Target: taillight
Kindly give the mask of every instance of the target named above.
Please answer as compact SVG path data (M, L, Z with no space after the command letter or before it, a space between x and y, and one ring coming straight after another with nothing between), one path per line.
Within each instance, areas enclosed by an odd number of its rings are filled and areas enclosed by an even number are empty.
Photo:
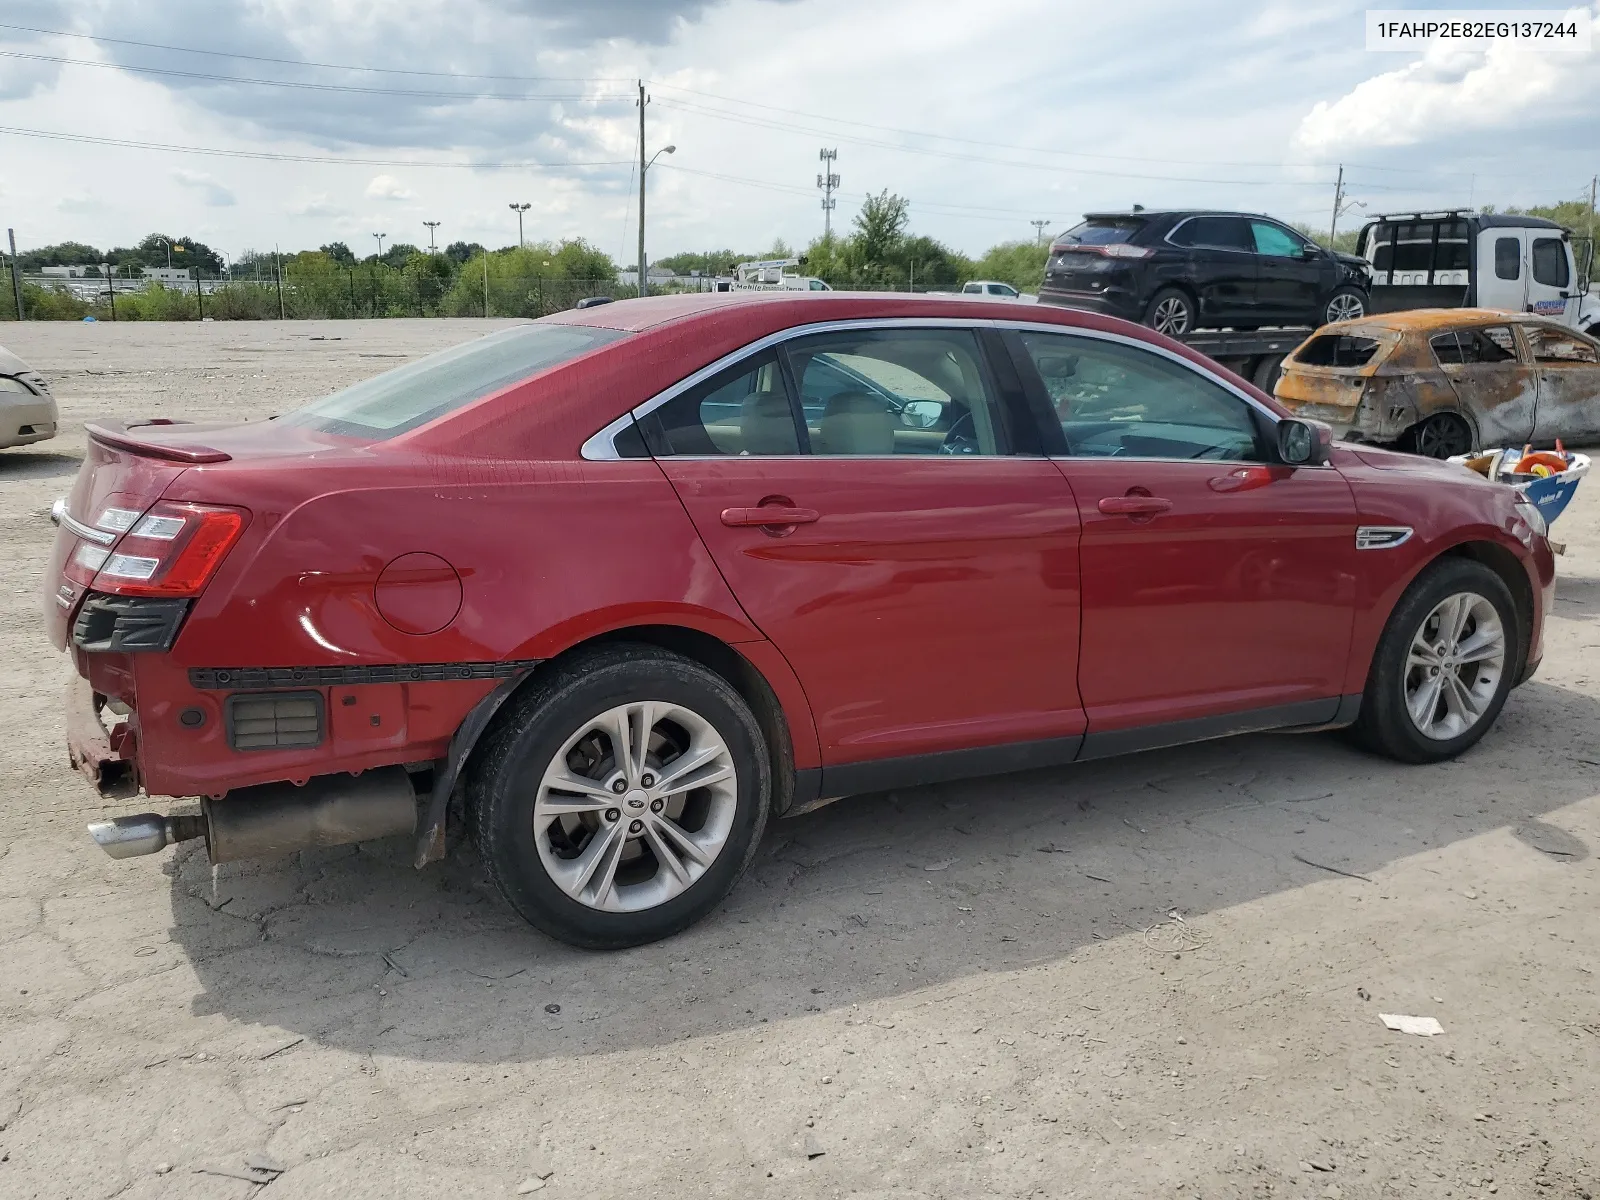
M98 591L123 595L152 596L195 596L202 590L244 528L247 515L243 510L198 504L161 501L135 522L113 549L84 542L74 556L74 564L87 570L96 569L91 586Z
M1155 252L1151 249L1124 243L1110 243L1106 244L1053 244L1050 249L1050 256L1056 256L1068 253L1084 253L1095 254L1103 257L1140 259L1149 257Z

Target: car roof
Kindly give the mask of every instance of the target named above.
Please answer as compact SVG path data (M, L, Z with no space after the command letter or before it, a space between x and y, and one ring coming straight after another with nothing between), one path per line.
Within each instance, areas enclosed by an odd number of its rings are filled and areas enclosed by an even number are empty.
M711 293L686 293L623 300L583 310L568 310L539 319L543 322L581 325L641 333L674 322L721 315L777 330L818 321L884 318L952 317L979 320L997 319L994 305L979 297L965 297L957 292L935 295L888 292L809 292L776 289ZM1073 309L1050 307L1026 318L1053 324L1105 328L1107 321L1140 337L1152 331ZM767 311L770 305L805 305L793 311Z
M1243 212L1227 210L1202 208L1198 209L1175 209L1106 211L1085 213L1084 220L1126 218L1180 218L1192 216L1218 216L1268 220L1283 224L1281 220L1268 214L1257 212Z
M1536 315L1477 308L1424 308L1381 314L1371 314L1325 327L1340 332L1356 332L1361 329L1382 329L1391 331L1428 333L1451 328L1509 324L1536 325L1565 329L1564 325Z

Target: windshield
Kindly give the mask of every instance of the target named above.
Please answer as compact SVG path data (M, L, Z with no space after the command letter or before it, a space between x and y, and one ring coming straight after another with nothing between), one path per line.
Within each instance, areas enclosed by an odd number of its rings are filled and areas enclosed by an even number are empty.
M1099 217L1086 220L1055 238L1057 244L1102 245L1128 242L1142 228L1144 220L1136 218L1118 218Z
M312 402L282 418L284 423L340 434L381 439L393 437L543 371L629 335L625 331L573 325L522 324L425 357Z

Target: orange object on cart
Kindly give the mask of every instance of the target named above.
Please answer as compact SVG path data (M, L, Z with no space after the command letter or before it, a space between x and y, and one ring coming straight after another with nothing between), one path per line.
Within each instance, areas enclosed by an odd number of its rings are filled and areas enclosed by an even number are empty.
M1542 451L1540 452L1525 452L1514 468L1514 472L1520 474L1537 474L1543 477L1554 474L1558 474L1566 469L1569 464L1566 454L1559 452Z

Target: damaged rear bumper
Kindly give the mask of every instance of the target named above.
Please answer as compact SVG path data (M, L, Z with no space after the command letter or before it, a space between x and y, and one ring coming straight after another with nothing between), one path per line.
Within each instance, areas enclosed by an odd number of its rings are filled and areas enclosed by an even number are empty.
M136 734L130 722L122 721L109 732L102 722L100 714L105 705L105 697L95 693L88 680L78 677L69 685L65 703L66 727L69 761L105 797L126 799L139 791L136 749Z

